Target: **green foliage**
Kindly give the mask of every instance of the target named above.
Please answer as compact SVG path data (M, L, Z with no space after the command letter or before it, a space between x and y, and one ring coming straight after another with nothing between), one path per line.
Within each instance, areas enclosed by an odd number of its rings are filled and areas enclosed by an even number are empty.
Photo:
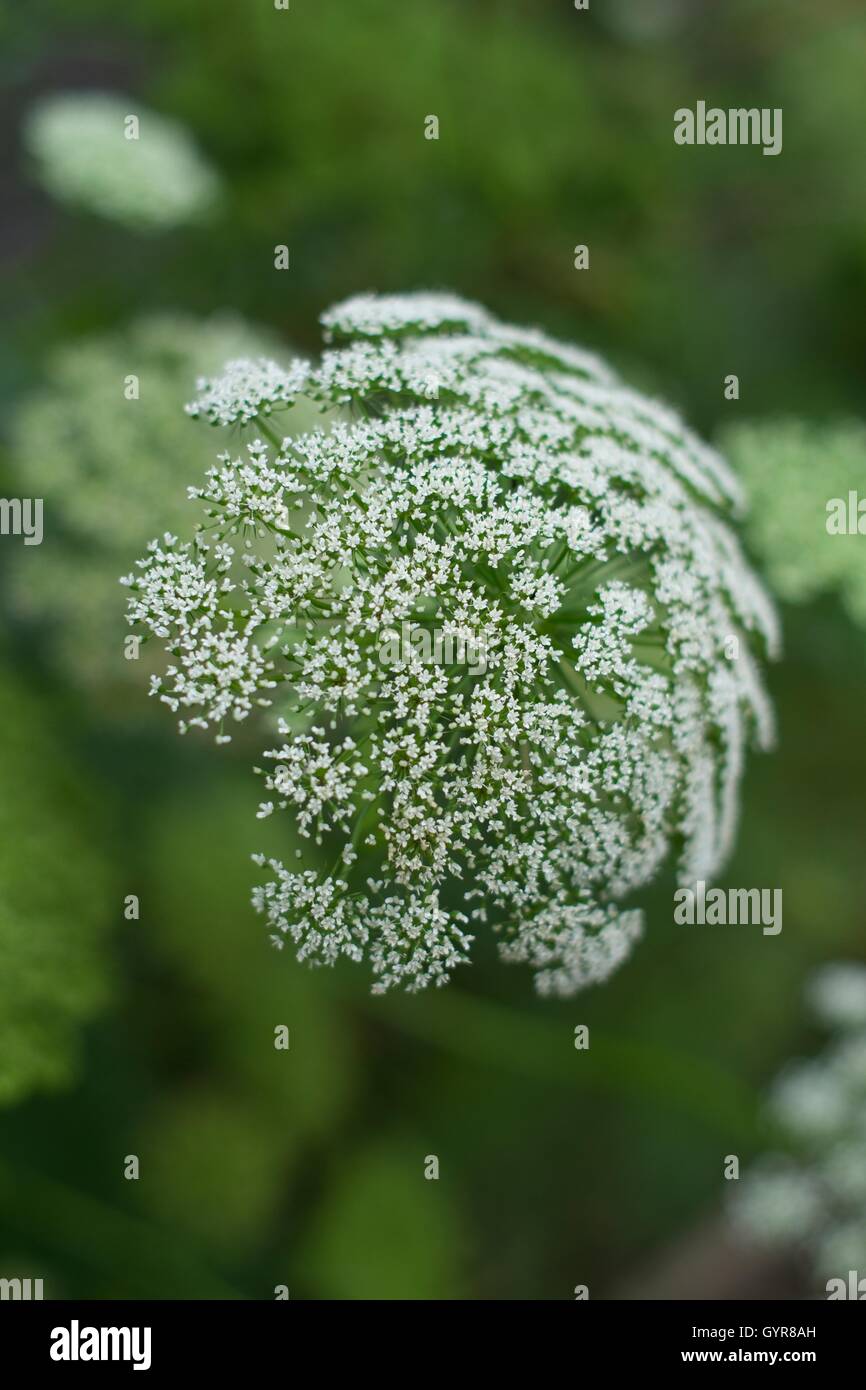
M288 1125L282 1131L276 1114L259 1108L241 1094L232 1095L209 1087L177 1089L144 1115L141 1139L135 1148L142 1166L134 1189L142 1205L161 1222L191 1237L206 1250L223 1259L244 1255L267 1235L268 1224L273 1220L282 1188L285 1151L292 1138Z
M86 779L51 731L51 709L38 706L24 686L0 672L0 878L0 1105L19 1100L30 1092L68 1084L76 1072L79 1059L79 1028L105 1004L109 991L105 938L109 877L100 840L103 830Z
M318 1298L411 1299L457 1298L461 1297L459 1219L444 1175L438 1180L425 1180L423 1143L411 1144L405 1136L391 1136L387 1142L374 1142L345 1156L332 1183L328 1197L313 1226L308 1249L299 1268L298 1279L314 1281L311 1291Z
M866 274L855 138L866 117L858 57L866 44L866 16L850 13L823 27L809 0L735 0L724 6L639 5L640 14L624 29L620 15L576 13L566 2L369 0L363 5L298 2L282 13L265 0L243 7L230 0L150 0L120 15L112 0L88 0L87 8L54 6L53 40L73 47L102 22L109 62L123 71L131 54L148 52L140 93L157 109L182 121L228 181L222 220L192 247L182 241L142 264L151 274L130 278L127 263L93 270L90 245L64 245L64 269L43 263L56 302L93 314L93 293L122 296L128 308L151 302L153 284L180 305L212 306L214 285L246 314L280 323L291 308L294 330L310 333L318 306L360 289L398 290L447 284L518 320L540 315L549 327L632 361L649 363L659 385L686 392L692 418L702 425L722 411L721 378L736 369L761 409L783 408L807 391L815 409L842 409L857 393L856 350L865 340L849 310ZM704 86L720 106L783 106L786 139L780 160L737 149L683 150L672 143L673 111ZM291 300L270 261L275 240L292 243ZM89 266L89 296L80 298L68 272L70 257ZM574 271L574 244L591 246L591 273ZM424 141L423 120L429 112L440 117L440 140ZM801 320L822 326L821 336L789 331Z
M353 1055L346 1019L328 991L328 979L277 955L262 937L250 903L250 854L263 843L286 846L285 828L259 823L249 813L255 790L244 778L225 771L217 784L185 788L157 808L145 835L146 855L158 872L149 892L149 941L161 960L171 964L198 1003L200 1042L223 1073L247 1096L272 1109L294 1147L332 1130L352 1095L354 1078ZM274 1048L274 1029L280 1024L290 1029L290 1049L285 1052Z

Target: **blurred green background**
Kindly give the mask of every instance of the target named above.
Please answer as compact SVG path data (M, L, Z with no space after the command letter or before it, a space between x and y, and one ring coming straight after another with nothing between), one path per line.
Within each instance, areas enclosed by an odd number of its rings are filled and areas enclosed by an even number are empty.
M145 665L122 660L123 592L116 584L209 460L210 437L181 413L218 335L316 351L318 312L350 292L446 288L604 353L633 384L668 398L711 439L746 421L793 415L821 424L862 415L866 272L866 15L857 1L596 0L579 14L568 0L293 0L287 12L267 0L77 0L74 7L34 0L0 11L2 81L0 494L45 497L45 543L0 540L4 615L0 662L0 1275L43 1277L49 1297L270 1298L281 1284L296 1298L568 1299L579 1283L594 1297L708 1296L718 1291L723 1158L761 1148L760 1092L783 1060L816 1042L801 1006L801 982L815 962L866 955L864 823L866 638L830 583L784 611L786 658L769 676L779 715L780 751L749 764L738 848L723 883L784 888L784 931L772 938L753 928L676 929L667 878L649 895L646 938L609 985L563 1003L536 1000L528 972L499 965L488 941L447 993L373 1000L363 971L309 972L270 948L249 903L251 850L286 853L286 827L255 821L258 788L242 738L230 752L176 734L168 712L147 699ZM184 124L224 181L224 196L209 222L148 237L55 203L38 187L21 145L22 118L43 95L80 88L119 91ZM674 145L673 110L696 103L783 108L784 152ZM725 1291L775 1295L809 1287L794 1263L755 1289L735 1258ZM811 469L814 537L786 539L806 567L823 534L825 490L818 445ZM785 450L768 453L760 505L786 514ZM122 376L141 371L136 428L120 417ZM703 1252L703 1274L683 1274L680 1249ZM849 485L866 487L866 459L853 452ZM274 270L274 245L290 246L291 270ZM740 376L740 400L723 399L726 374ZM575 1025L590 1026L590 1050L574 1050ZM424 1180L425 1156L439 1156L439 1182ZM423 139L426 115L439 116L440 140ZM574 246L589 246L590 269L574 269ZM272 1046L278 1024L290 1028L290 1050ZM846 553L862 574L866 538ZM140 898L139 920L123 916L128 894ZM129 1154L140 1158L138 1181L123 1177Z

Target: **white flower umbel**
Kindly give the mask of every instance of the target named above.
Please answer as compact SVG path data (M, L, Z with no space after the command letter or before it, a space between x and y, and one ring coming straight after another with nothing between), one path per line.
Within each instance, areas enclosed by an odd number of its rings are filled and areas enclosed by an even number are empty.
M780 1077L770 1093L769 1115L779 1134L778 1151L759 1160L737 1185L731 1210L736 1224L752 1238L772 1245L797 1243L808 1252L821 1278L846 1278L850 1269L866 1276L866 965L846 963L825 966L812 980L807 994L813 1010L836 1034L822 1056L792 1064Z
M130 583L130 621L160 636L172 660L156 692L184 721L227 738L231 725L271 706L280 717L278 744L267 743L263 815L288 810L308 850L291 868L271 860L271 877L254 895L278 945L288 936L311 962L369 958L378 988L442 984L483 926L500 934L503 957L532 965L540 992L563 995L606 978L629 952L642 924L630 897L651 880L676 844L682 881L712 877L731 847L745 745L771 740L772 720L755 659L777 645L775 613L741 553L729 520L740 500L728 467L666 408L629 390L594 355L498 322L479 307L442 294L355 298L329 311L323 321L332 345L315 365L233 362L219 380L202 382L191 413L234 430L204 486L190 490L205 516L192 540L155 540ZM413 650L399 663L379 660L384 637L402 624L473 635L485 669L424 661ZM300 391L348 414L332 428L290 439L293 400Z
M142 108L136 99L111 93L86 91L62 93L46 97L28 113L24 127L24 141L38 179L51 196L139 230L163 230L198 219L214 205L221 183L185 129L175 121ZM127 123L130 116L137 120L137 128Z
M828 512L835 498L847 513L851 493L857 506L866 492L866 424L856 419L818 424L791 418L771 419L732 426L722 436L723 446L741 478L749 500L748 536L778 597L792 603L806 603L827 592L837 592L852 621L866 628L866 538L858 531L837 535L828 524Z

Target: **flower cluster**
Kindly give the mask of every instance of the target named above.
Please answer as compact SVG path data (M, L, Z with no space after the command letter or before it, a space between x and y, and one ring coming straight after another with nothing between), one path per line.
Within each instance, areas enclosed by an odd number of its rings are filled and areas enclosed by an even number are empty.
M795 1063L780 1076L770 1096L769 1111L781 1139L779 1152L761 1159L739 1182L731 1210L736 1224L752 1238L771 1245L798 1243L808 1250L821 1277L845 1277L849 1270L866 1270L866 966L852 963L828 965L813 978L809 994L813 1012L834 1031L834 1038L823 1054L814 1059Z
M191 413L243 431L247 441L224 452L192 495L205 514L191 539L163 536L130 575L130 622L160 637L171 662L153 689L187 727L211 728L224 741L233 723L271 709L278 733L265 752L263 815L291 811L302 846L289 866L273 859L255 897L278 945L291 938L302 960L370 959L379 989L444 983L484 924L500 935L502 956L534 966L540 992L562 995L606 978L628 953L641 928L641 912L627 903L677 846L682 881L712 877L732 845L745 745L770 743L773 724L757 661L778 642L773 608L742 556L729 520L740 504L736 483L721 458L693 436L671 410L629 390L592 354L501 323L477 306L441 294L351 298L322 318L330 345L316 365L237 360L201 387ZM383 635L403 622L472 634L486 655L484 671L426 663L415 653L398 666L378 660ZM299 392L345 414L329 428L288 436Z
M276 350L268 332L227 315L198 319L183 315L156 314L144 317L121 329L59 346L45 361L42 383L25 399L13 419L9 453L10 486L20 495L44 498L45 536L41 547L16 547L8 552L11 604L18 617L44 625L52 657L75 682L99 692L106 707L141 668L123 658L123 603L117 588L117 575L154 532L181 525L188 511L185 478L202 477L212 456L209 443L184 415L183 406L201 369L215 369L232 355ZM297 415L310 424L320 416L310 404Z
M866 475L866 425L856 419L822 426L791 418L736 425L727 431L723 439L725 450L743 481L749 498L749 539L766 567L768 577L779 596L791 602L806 602L825 592L837 590L853 621L866 627L866 543L860 534L841 536L827 532L827 502L835 497L847 503L851 490L863 492Z
M198 219L213 207L221 183L183 127L173 120L141 108L134 99L106 92L66 92L46 97L28 113L24 129L25 146L34 163L36 176L47 191L62 202L77 205L136 230L154 231L167 229ZM138 121L138 130L125 124L131 115Z

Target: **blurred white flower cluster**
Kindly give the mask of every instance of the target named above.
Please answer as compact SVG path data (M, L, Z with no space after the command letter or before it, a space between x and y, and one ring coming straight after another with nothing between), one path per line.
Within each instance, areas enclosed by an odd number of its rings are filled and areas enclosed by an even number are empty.
M43 626L49 655L75 683L100 693L109 704L141 666L124 659L124 605L116 582L129 557L156 531L178 525L187 513L186 481L203 475L213 452L182 410L200 370L216 369L228 356L277 350L271 334L228 314L202 319L176 314L149 315L109 333L86 337L57 347L45 363L42 384L25 399L12 422L9 456L10 486L24 495L44 498L45 538L38 550L18 547L8 556L10 605L21 619ZM315 417L307 406L307 422Z
M730 428L723 436L722 445L742 480L749 498L748 537L766 568L768 578L780 597L793 603L806 602L824 593L837 590L853 621L866 627L866 541L861 534L835 535L827 531L827 502L834 498L846 502L852 489L866 495L866 425L854 419L821 426L791 418L748 423Z
M734 1222L752 1238L767 1244L799 1244L809 1252L820 1277L845 1278L851 1269L866 1276L866 964L842 963L825 966L812 980L808 994L812 1010L835 1034L821 1056L792 1064L779 1078L770 1094L768 1110L780 1138L779 1151L762 1158L738 1183L731 1202Z
M221 182L185 129L175 121L142 108L134 98L106 92L84 91L48 95L29 111L24 126L24 142L39 182L52 196L138 230L162 231L197 219L214 207ZM137 121L137 127L128 123L131 116Z
M162 537L129 577L131 623L162 640L171 662L153 689L187 726L212 727L223 741L233 723L277 704L279 739L267 747L263 815L289 809L308 849L290 866L270 860L271 878L254 894L279 946L288 936L306 961L369 958L378 990L441 984L468 955L474 931L485 924L500 935L502 957L534 966L540 992L563 995L607 978L628 953L641 928L641 913L626 900L651 880L676 844L682 881L712 877L732 846L746 745L770 743L773 724L756 659L778 642L773 608L742 556L729 520L740 499L728 467L668 409L629 390L592 354L499 322L477 306L443 294L351 298L322 318L331 346L316 365L235 360L218 379L203 381L191 413L241 432L192 494L205 513L192 538ZM484 672L411 659L387 666L377 659L384 633L403 622L473 638L487 654ZM332 427L289 438L298 392L349 414Z

